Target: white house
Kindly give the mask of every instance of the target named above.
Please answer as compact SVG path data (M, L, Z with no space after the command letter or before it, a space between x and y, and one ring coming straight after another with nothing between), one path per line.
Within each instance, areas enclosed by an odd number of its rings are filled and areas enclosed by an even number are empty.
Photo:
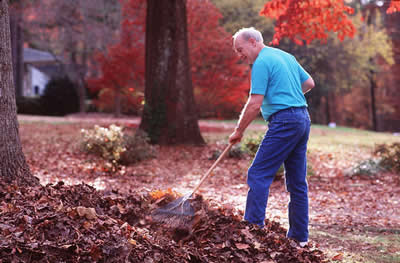
M50 53L30 48L24 48L24 52L23 56L24 60L24 76L22 96L29 97L42 95L44 91L46 85L50 80L53 77L62 75L62 70L57 58Z

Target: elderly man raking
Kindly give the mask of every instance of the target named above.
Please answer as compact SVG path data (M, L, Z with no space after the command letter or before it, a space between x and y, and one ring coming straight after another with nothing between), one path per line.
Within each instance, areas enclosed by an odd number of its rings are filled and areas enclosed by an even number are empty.
M261 112L263 117L268 123L268 129L261 143L253 161L248 171L247 180L249 188L247 199L244 219L250 223L263 227L270 186L278 169L284 163L286 187L291 196L288 206L289 228L287 233L288 237L297 241L301 247L308 243L308 187L306 179L307 169L306 152L310 129L310 120L304 95L314 87L314 81L292 55L279 49L264 45L262 34L254 28L242 28L233 37L234 49L243 60L252 65L251 74L251 85L249 98L243 109L234 132L230 135L229 140L231 144L240 142L247 127Z

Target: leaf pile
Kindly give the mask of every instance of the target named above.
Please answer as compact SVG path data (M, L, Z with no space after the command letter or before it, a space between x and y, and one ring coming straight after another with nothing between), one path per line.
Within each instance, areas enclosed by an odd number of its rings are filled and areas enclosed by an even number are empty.
M61 182L55 185L32 187L18 187L0 182L0 258L5 262L324 262L325 258L321 251L296 248L292 242L285 238L285 230L274 222L267 222L266 228L262 230L254 228L241 221L231 210L222 207L212 208L198 196L193 201L196 212L191 229L169 229L152 221L150 215L152 210L170 201L171 198L154 199L147 193L138 193L127 195L121 195L117 192L100 192L85 184L66 186Z

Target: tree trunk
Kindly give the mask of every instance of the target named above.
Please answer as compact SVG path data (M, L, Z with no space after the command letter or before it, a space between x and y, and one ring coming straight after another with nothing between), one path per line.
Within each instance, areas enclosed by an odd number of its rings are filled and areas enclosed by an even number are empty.
M376 87L375 75L374 71L371 70L370 73L370 87L371 105L372 123L372 127L373 131L377 131L377 123L376 104L375 86Z
M186 5L185 0L170 0L166 1L148 0L147 5L146 38L146 70L145 77L146 81L145 94L145 102L140 129L144 130L149 136L152 143L163 144L204 144L198 124L198 118L194 98L190 69L187 34Z
M8 0L0 0L0 87L0 161L0 179L10 183L15 182L19 184L27 184L34 185L40 183L37 178L32 176L22 151L19 135L19 130L16 111L15 92L13 85L13 78L10 36L10 30L8 4Z
M327 96L325 96L326 100L325 104L326 120L327 125L329 125L329 124L331 121L331 114L330 110L329 97L329 91Z
M115 90L114 105L114 115L117 119L118 118L121 116L121 90L122 89L118 88Z
M15 90L16 97L19 97L23 95L23 77L24 73L23 62L23 31L21 26L22 16L21 10L23 6L16 6L13 8L9 8L10 24L12 57L13 71L13 75Z
M79 99L79 110L81 114L86 113L86 103L85 105L86 98L86 94L84 76L84 70L82 64L79 63L77 55L77 49L74 49L70 56L71 61L70 65L67 66L68 70L70 79L77 85L77 91Z

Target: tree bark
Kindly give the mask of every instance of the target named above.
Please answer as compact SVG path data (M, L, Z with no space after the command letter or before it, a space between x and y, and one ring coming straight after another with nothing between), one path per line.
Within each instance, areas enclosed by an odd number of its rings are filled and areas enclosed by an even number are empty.
M21 25L22 18L21 9L22 7L9 8L11 40L12 52L13 76L15 88L16 97L19 97L23 95L23 77L24 73L23 62L23 31Z
M327 96L325 96L326 100L325 105L326 121L326 123L328 126L331 121L330 103L329 102L329 92Z
M85 105L86 97L85 82L84 80L86 72L85 66L86 65L82 63L87 63L86 59L86 55L82 57L83 62L79 63L77 55L77 49L75 49L71 54L71 63L68 67L69 76L74 83L76 83L77 87L77 91L79 99L79 109L81 114L86 113L86 103ZM75 44L70 44L73 45Z
M146 70L145 77L146 81L145 92L145 102L140 129L144 130L149 136L152 143L163 144L204 144L198 124L198 118L193 91L190 69L187 33L186 4L185 0L170 0L166 1L148 0L147 5L146 32Z
M10 30L8 4L8 0L0 0L0 87L0 172L0 180L4 180L9 183L34 185L39 184L39 180L31 174L29 167L25 159L22 149L19 136L19 128L17 118L15 96L15 91L13 85L13 72L11 52Z
M115 90L114 105L114 115L117 119L118 118L121 116L121 90L122 89L118 88Z
M375 90L376 86L375 75L374 71L371 70L370 73L370 87L371 105L372 124L372 127L373 131L377 131L377 120L376 99Z

